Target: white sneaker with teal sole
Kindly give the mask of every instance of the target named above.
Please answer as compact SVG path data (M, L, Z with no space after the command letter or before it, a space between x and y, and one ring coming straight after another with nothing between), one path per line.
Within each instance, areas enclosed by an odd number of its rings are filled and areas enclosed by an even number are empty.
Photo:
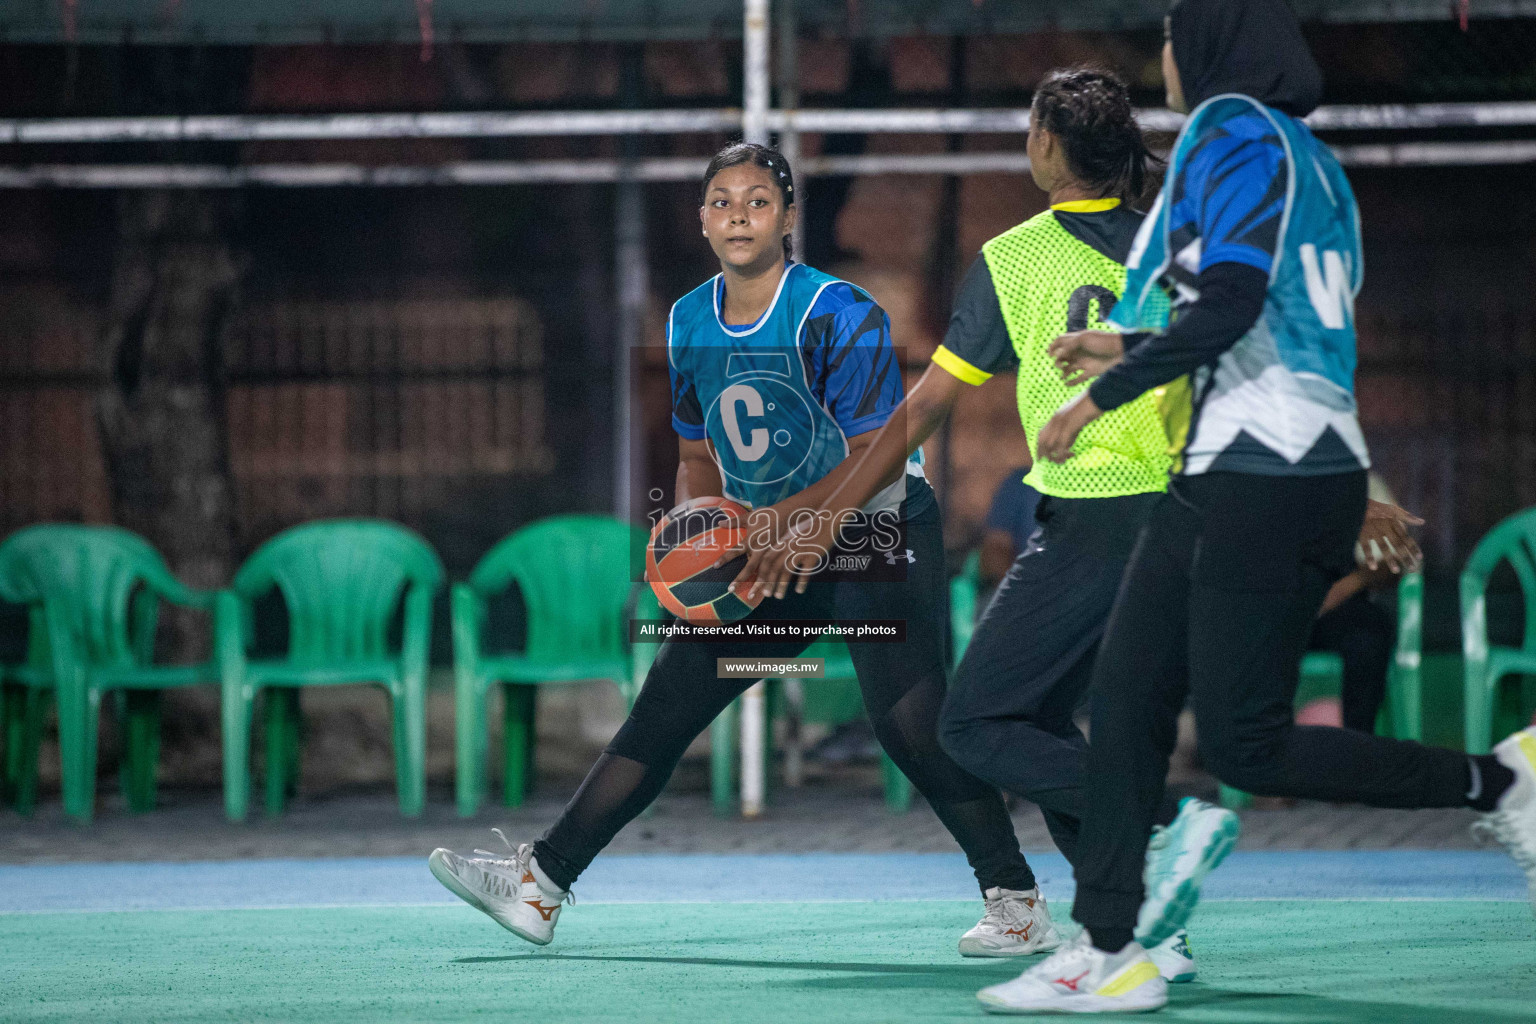
M959 951L962 956L975 957L1005 958L1054 951L1062 941L1053 923L1045 900L1036 887L1026 891L1016 891L994 887L985 891L985 912L983 918L959 939Z
M1239 836L1240 822L1235 813L1188 796L1181 801L1178 814L1169 826L1156 828L1149 844L1144 874L1146 893L1135 931L1138 941L1149 948L1160 944L1185 927L1198 901L1203 880L1232 850Z
M472 857L439 847L428 858L429 870L438 881L471 906L481 911L508 930L531 943L543 945L550 943L563 903L575 901L572 894L538 880L530 844L521 844L507 857L478 849ZM499 829L493 829L507 846L511 846Z
M1493 754L1515 774L1515 781L1501 797L1495 810L1482 816L1473 826L1474 835L1494 840L1503 846L1525 873L1533 912L1536 913L1536 726L1515 732L1494 747Z
M1132 942L1117 954L1108 954L1090 945L1086 932L1014 980L980 990L977 996L986 1012L1002 1014L1116 1013L1152 1011L1167 1004L1167 984L1140 944Z
M1184 930L1180 930L1162 943L1147 949L1148 956L1157 968L1162 977L1169 983L1183 983L1193 981L1197 974L1196 964L1188 943L1187 934Z

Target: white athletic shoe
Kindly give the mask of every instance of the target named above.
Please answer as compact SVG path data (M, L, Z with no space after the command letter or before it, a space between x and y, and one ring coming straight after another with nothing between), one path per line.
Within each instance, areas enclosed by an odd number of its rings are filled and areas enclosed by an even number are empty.
M1138 942L1149 948L1160 944L1185 927L1199 899L1201 882L1236 845L1241 824L1235 813L1187 796L1181 801L1177 817L1169 826L1156 828L1149 843L1144 874L1146 897L1141 908L1135 932Z
M1501 797L1496 810L1482 815L1473 826L1473 834L1499 842L1526 874L1533 913L1536 913L1536 726L1517 731L1494 747L1493 754L1515 774L1515 781Z
M1055 950L1062 941L1051 919L1047 905L1036 887L1022 892L995 887L985 891L985 912L980 921L959 939L959 951L962 956L1000 958L1028 955Z
M536 877L537 867L532 861L532 844L522 844L514 849L512 858L477 849L474 856L467 857L440 847L429 856L428 865L434 877L456 895L518 936L539 946L550 943L563 903L574 902L574 894L540 883ZM511 850L511 845L499 829L492 829Z
M1148 956L1157 968L1164 980L1170 983L1181 983L1193 981L1197 974L1196 964L1188 943L1186 932L1182 929L1162 943L1147 949Z
M1132 942L1117 954L1108 954L1092 946L1086 932L1014 980L983 989L976 995L988 1013L1011 1014L1143 1012L1158 1009L1167 1003L1167 983L1139 944Z

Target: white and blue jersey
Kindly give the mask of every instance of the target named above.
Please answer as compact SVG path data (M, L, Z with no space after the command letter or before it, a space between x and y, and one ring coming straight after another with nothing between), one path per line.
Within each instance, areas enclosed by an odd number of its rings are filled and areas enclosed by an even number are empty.
M789 263L767 310L754 324L727 325L720 314L725 282L719 275L685 295L671 309L667 330L674 427L682 438L708 441L721 473L726 496L754 508L773 504L817 482L848 455L847 438L880 428L904 398L901 369L885 312L861 289L802 264ZM907 491L904 477L877 494L864 508L871 512L899 507ZM920 450L907 463L907 474L922 477Z
M1183 474L1228 471L1266 475L1324 475L1368 468L1367 448L1357 420L1354 384L1356 353L1354 303L1363 275L1359 217L1352 190L1336 159L1300 120L1242 94L1229 93L1208 98L1190 115L1170 158L1166 183L1130 252L1126 293L1109 319L1129 329L1161 329L1199 298L1198 276L1216 264L1239 263L1261 271L1270 277L1262 313L1252 328L1213 362L1194 371L1192 416L1183 455Z

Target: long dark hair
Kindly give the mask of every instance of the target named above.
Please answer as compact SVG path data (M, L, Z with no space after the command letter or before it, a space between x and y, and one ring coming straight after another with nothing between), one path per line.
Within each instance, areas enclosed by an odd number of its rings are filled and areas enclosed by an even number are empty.
M786 209L795 203L793 176L788 160L778 151L759 144L742 142L730 145L716 153L707 166L701 189L701 202L707 201L708 191L713 178L721 171L729 167L748 163L766 170L780 190L783 203ZM784 256L786 260L793 260L793 246L791 234L784 234L783 239Z
M1062 142L1069 167L1081 182L1105 196L1115 196L1132 203L1145 193L1151 166L1161 163L1147 149L1141 128L1136 122L1127 85L1113 73L1084 68L1052 71L1036 89L1032 109L1032 123L1040 124Z

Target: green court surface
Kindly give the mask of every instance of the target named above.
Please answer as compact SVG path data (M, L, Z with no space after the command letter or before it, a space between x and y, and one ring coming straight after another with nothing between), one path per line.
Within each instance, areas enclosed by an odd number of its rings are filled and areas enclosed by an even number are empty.
M439 906L27 913L0 915L0 1016L5 1021L445 1021L487 1019L541 1022L883 1022L984 1020L973 992L1020 971L1021 963L964 960L953 952L957 937L977 917L977 902L597 904L567 908L556 943L543 950L522 943L467 907ZM1245 1024L1438 1024L1536 1020L1536 923L1527 904L1507 901L1335 901L1216 901L1200 908L1191 931L1202 980L1174 988L1171 1005L1157 1019Z

